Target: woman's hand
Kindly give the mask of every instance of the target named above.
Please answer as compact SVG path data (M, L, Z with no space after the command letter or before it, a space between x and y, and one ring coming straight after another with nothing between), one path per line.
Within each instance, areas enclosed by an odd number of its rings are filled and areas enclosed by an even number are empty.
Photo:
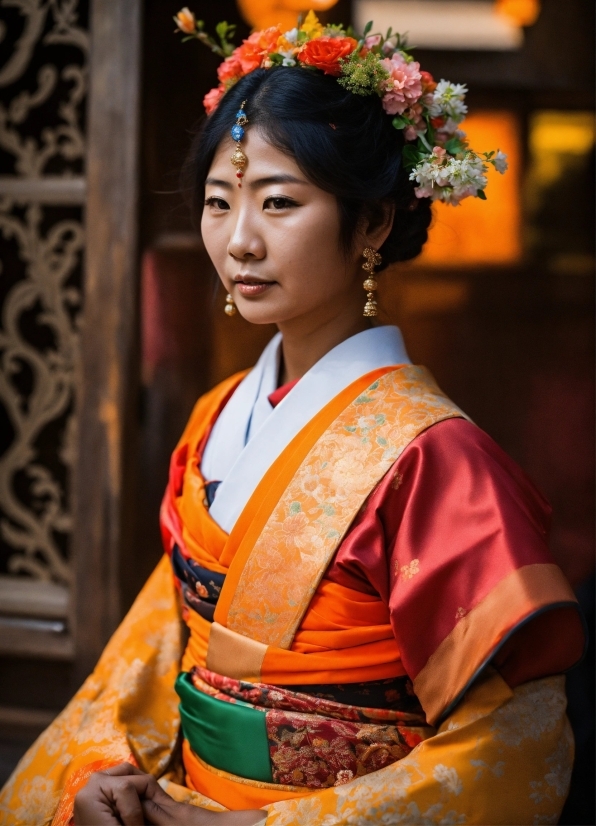
M156 826L252 826L262 822L266 816L266 812L259 810L250 810L223 812L214 812L188 804L178 803L163 791L153 776L145 773L127 763L123 763L106 771L93 774L85 787L76 795L74 810L74 826L143 826L148 822Z

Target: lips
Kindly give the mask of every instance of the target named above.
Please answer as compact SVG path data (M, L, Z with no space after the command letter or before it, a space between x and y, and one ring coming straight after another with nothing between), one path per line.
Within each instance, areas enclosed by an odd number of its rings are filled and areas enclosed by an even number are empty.
M266 292L273 287L276 282L262 279L249 275L238 274L234 279L237 290L243 297L252 297L260 295Z

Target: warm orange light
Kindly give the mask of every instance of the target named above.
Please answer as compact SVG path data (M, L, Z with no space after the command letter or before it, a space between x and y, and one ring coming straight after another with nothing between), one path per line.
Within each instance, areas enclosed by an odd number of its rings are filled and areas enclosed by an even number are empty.
M508 111L492 111L470 115L462 126L475 150L479 152L500 149L508 154L509 170L502 176L491 167L488 173L487 201L476 198L466 198L459 207L447 206L439 202L434 205L434 217L427 244L417 263L426 266L449 267L483 265L505 265L517 262L521 258L520 217L520 166L519 125L516 117Z
M540 13L540 0L495 0L495 6L498 13L502 14L519 26L524 27L533 25L536 21Z
M272 26L279 25L283 32L296 27L298 15L307 13L311 9L315 12L326 11L336 4L338 0L237 0L237 4L243 17L250 26L258 30Z

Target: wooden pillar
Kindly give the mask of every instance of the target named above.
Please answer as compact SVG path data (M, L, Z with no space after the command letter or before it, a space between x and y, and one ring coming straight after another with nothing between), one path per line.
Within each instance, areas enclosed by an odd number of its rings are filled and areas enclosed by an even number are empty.
M120 570L127 543L131 541L133 479L130 471L135 465L135 429L138 377L138 259L137 252L138 148L141 38L141 0L93 0L90 29L92 34L87 167L88 193L86 208L86 263L78 411L78 459L74 481L74 522L73 545L76 586L74 590L73 623L75 629L77 672L82 677L91 670L105 643L121 618Z

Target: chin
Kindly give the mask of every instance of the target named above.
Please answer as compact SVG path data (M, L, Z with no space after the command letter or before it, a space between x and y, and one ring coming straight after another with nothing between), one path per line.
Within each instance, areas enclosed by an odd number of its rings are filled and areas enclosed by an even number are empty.
M272 307L260 306L246 302L242 302L242 304L237 303L237 308L240 315L249 323L259 325L276 324L283 319L283 314L278 311L276 312Z

